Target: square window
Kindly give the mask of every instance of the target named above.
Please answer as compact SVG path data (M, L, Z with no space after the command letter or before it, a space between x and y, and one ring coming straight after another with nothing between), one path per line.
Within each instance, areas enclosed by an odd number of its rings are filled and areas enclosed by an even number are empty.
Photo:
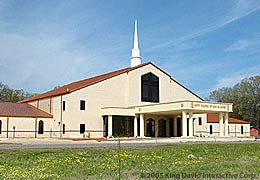
M63 124L62 133L65 134L65 124Z
M198 121L199 125L202 125L202 118L200 117L199 116Z
M85 110L86 109L86 105L85 100L80 100L80 110Z
M85 132L85 124L80 124L80 134L84 134Z
M64 100L62 106L63 111L65 111L66 107L64 106L66 106L66 102Z
M210 134L213 134L213 127L214 126L210 125Z

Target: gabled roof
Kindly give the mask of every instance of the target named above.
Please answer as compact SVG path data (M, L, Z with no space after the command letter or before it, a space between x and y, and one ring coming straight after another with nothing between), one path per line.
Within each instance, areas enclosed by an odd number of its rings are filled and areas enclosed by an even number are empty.
M0 117L24 117L41 118L50 118L54 117L52 115L47 113L32 106L28 104L24 103L22 104L18 103L4 102L0 102Z
M175 82L188 91L200 99L204 101L203 99L185 87L175 80L168 74L164 71L152 63L150 62L146 62L148 63L141 64L137 66L133 67L131 67L119 70L105 74L93 77L75 82L68 84L58 88L52 90L42 94L20 101L19 103L22 103L29 102L41 99L57 96L67 94L86 87L100 82L111 78L131 71L145 66L151 64L149 65L153 65L156 68L161 71L168 76Z
M218 114L208 113L207 116L207 123L219 123L219 116ZM240 120L235 118L229 117L228 119L228 123L233 124L249 124L251 123L243 120Z

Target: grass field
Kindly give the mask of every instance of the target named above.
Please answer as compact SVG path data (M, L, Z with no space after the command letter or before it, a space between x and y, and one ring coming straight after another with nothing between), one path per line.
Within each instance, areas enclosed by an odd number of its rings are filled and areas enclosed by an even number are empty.
M25 150L0 150L1 157L0 160L0 179L139 179L143 178L164 179L168 178L177 179L190 175L198 178L207 177L204 179L222 179L225 177L230 177L235 180L236 176L246 179L254 178L255 176L260 177L260 144L233 144L229 145L219 144L208 144L186 145L178 145L157 146L149 147L116 147L96 148L74 149L59 149Z

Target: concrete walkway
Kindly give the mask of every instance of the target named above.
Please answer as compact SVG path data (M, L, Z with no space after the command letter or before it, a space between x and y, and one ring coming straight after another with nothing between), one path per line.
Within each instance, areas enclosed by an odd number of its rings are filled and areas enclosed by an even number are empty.
M41 138L36 139L34 138L0 138L0 149L19 149L42 148L74 148L97 147L103 147L118 146L118 139L114 138L103 141L92 140L72 141L71 139ZM206 137L208 138L120 138L120 142L122 146L152 146L156 145L179 144L203 144L201 143L210 144L223 144L223 143L227 144L250 143L260 143L260 140L255 140L255 138L239 138L235 137L223 138L218 137L216 138L212 138Z

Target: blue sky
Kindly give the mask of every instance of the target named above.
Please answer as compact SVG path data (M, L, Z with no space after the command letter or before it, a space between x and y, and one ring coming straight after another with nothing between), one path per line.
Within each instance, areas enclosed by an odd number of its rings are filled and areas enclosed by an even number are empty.
M31 1L27 0L0 0L0 81L14 88L39 93L47 91L57 86L122 68L129 67L133 40L134 20L138 18L139 41L143 62L151 61L169 73L175 79L202 97L207 97L212 90L226 86L232 86L244 78L260 74L260 1L248 0L211 1L175 0L93 0L49 1L35 0Z

